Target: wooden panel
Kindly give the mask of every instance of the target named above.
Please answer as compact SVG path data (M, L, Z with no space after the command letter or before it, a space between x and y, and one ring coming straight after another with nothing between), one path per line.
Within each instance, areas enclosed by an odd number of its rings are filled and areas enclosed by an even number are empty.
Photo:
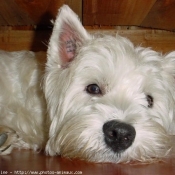
M29 26L33 26L34 29L37 25L41 25L47 27L51 24L50 20L55 18L59 8L64 4L68 4L78 15L82 19L83 17L83 24L86 25L96 26L94 25L103 26L140 26L159 29L163 29L175 31L175 17L174 13L175 9L175 0L112 0L105 1L101 0L0 0L0 26L22 26L26 25Z
M167 52L174 51L175 49L175 33L173 32L172 32L161 30L141 29L137 28L133 30L132 29L130 30L125 29L117 31L119 34L128 38L136 45L140 45L144 47L150 47L155 50L161 52L165 53Z
M145 19L141 24L142 26L149 27L165 29L171 30L175 30L175 1L173 0L158 0L156 2L151 10Z
M136 28L132 28L128 30L128 29L124 27L120 28L118 26L117 30L107 29L109 30L100 30L88 28L88 29L91 33L98 32L103 32L112 35L116 35L117 33L128 38L136 45L140 45L147 47L151 47L156 50L159 51L163 52L167 52L175 50L175 33L173 32L164 31L158 30L153 30ZM25 50L42 51L46 51L49 38L51 30L44 31L20 30L1 30L0 33L0 49L12 51L17 50Z
M51 23L50 20L55 19L56 16L59 8L64 4L68 4L77 14L81 16L82 12L82 0L31 0L15 0L18 5L28 13L31 18L35 21L35 24L42 25L48 25Z
M3 26L7 25L8 24L4 18L3 16L5 15L1 14L0 15L0 25ZM0 11L1 9L1 4L0 6Z
M114 0L103 1L99 0L84 0L83 9L83 24L86 25L140 25L143 20L146 16L156 1L157 0L146 0L148 1L142 0L122 0L118 1Z
M82 16L82 0L0 0L0 26L21 26L25 25L29 26L38 25L45 25L46 27L52 23L50 21L56 17L58 10L63 4L68 4L79 16L81 20Z
M5 50L11 51L24 50L41 51L45 51L47 48L47 44L49 39L50 33L51 32L45 31L41 31L23 30L0 30L0 49Z
M13 1L15 0L1 0L0 3L0 11L1 17L0 19L4 19L2 21L1 23L1 20L0 21L0 25L25 25L25 24L29 25L33 25L34 23L22 9L18 7L18 5Z
M18 5L19 6L26 11L33 20L34 20L35 24L42 23L43 23L44 19L46 24L47 24L49 20L50 16L51 15L46 12L48 11L46 11L50 3L50 0L40 0L42 1L36 0L24 0L26 1L22 0L15 0L15 1Z
M155 50L158 51L165 53L168 52L175 50L175 33L161 30L142 29L140 28L134 27L130 29L128 29L125 27L118 27L117 30L95 30L91 30L89 29L90 32L103 32L114 36L117 34L126 37L132 41L136 46L139 45L143 46L144 47L150 47Z

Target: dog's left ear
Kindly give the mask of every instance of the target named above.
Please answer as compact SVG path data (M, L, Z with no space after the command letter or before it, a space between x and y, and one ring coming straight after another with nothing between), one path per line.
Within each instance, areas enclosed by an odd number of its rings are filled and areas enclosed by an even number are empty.
M58 15L54 24L54 26L52 34L50 40L47 54L48 60L47 65L50 66L58 65L63 66L67 63L72 61L75 57L77 47L81 46L86 40L90 38L90 36L86 30L84 28L78 18L76 14L66 5L64 5L59 11Z
M175 51L171 52L169 54L165 55L162 61L162 64L163 70L170 74L175 78Z

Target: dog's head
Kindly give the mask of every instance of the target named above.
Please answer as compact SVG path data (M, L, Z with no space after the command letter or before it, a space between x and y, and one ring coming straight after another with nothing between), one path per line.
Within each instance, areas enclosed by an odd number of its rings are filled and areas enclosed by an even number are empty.
M174 84L175 66L175 51L165 56L146 48L136 47L127 39L117 35L116 37L101 35L92 36L84 29L74 12L65 5L61 9L54 24L53 32L50 41L48 49L48 59L46 67L45 84L45 93L51 122L49 136L49 140L46 147L46 151L51 155L60 154L72 158L79 158L96 162L128 162L132 160L149 161L155 158L161 158L167 156L172 147L171 139L170 135L175 134L175 121L174 117L175 101L175 88Z

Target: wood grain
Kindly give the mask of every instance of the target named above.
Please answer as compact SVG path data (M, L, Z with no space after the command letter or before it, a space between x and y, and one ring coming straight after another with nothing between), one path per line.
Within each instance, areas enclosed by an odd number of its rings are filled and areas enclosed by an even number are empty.
M173 31L175 30L175 17L174 13L175 9L175 0L112 0L105 1L97 0L36 0L0 0L0 26L31 26L38 27L42 26L47 29L50 24L50 21L56 17L59 8L64 4L69 5L78 15L83 21L83 25L96 26L94 25L103 26L139 26L157 29L164 29L168 30Z
M165 159L164 162L160 162L149 164L123 164L101 163L96 164L94 163L90 163L78 160L73 160L62 158L59 156L52 157L44 155L44 153L35 153L31 151L27 150L20 150L22 151L15 150L9 155L4 156L0 156L0 172L6 171L10 174L15 174L20 173L30 174L35 171L38 174L51 174L51 172L55 174L60 174L62 175L68 173L71 175L75 174L90 175L175 175L175 158Z
M15 0L15 1L18 5L19 6L27 12L32 19L33 20L34 20L36 25L50 25L50 21L55 18L58 12L58 9L64 4L65 4L69 5L81 18L82 14L82 0L41 0L24 0ZM26 23L27 25L27 22Z
M119 1L113 0L104 1L98 0L84 0L83 13L83 24L86 25L135 25L137 26L141 24L141 23L148 13L156 1L157 0L149 0L145 1L141 0L134 0L130 1L126 0L117 0Z
M42 51L47 49L47 45L51 30L50 32L46 31L42 31L24 30L1 30L0 33L0 49L5 50L12 51L23 50Z
M128 29L129 28L123 27L119 27L115 29L94 29L91 27L86 27L92 34L97 32L99 33L103 33L115 36L117 33L128 38L129 39L137 46L137 45L141 45L145 47L152 47L153 49L164 53L175 50L175 32L171 32L167 31L159 30L144 29L132 27ZM0 30L0 49L11 51L20 50L25 50L42 51L46 51L47 47L47 46L51 32L51 30L35 30L37 31L31 30Z
M1 0L0 3L0 12L1 16L0 20L0 25L22 25L26 24L29 25L33 25L34 23L34 21L26 14L24 10L19 7L14 1L15 0ZM2 19L4 20L1 21L1 19Z
M47 11L46 11L50 3L50 0L41 0L43 1L35 0L24 0L26 1L22 0L15 0L16 4L18 4L18 6L26 12L34 22L36 24L40 24L44 22L42 21L46 21L43 23L48 24L48 18L50 18L50 14L47 14ZM26 23L27 24L28 24L27 20ZM47 19L44 19L45 18Z
M156 1L156 2L146 17L141 24L141 26L156 28L158 28L170 30L175 30L175 1L173 0L158 0L160 1Z

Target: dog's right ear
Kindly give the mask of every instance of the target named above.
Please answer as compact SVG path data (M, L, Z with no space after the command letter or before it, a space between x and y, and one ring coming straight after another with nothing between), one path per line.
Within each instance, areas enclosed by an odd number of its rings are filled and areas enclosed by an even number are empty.
M88 39L90 39L90 35L88 33L84 28L79 20L77 15L66 5L63 5L59 12L55 22L54 25L53 31L51 36L47 53L48 62L47 60L47 66L52 67L56 65L61 67L72 61L75 58L76 52L77 47L79 47Z

